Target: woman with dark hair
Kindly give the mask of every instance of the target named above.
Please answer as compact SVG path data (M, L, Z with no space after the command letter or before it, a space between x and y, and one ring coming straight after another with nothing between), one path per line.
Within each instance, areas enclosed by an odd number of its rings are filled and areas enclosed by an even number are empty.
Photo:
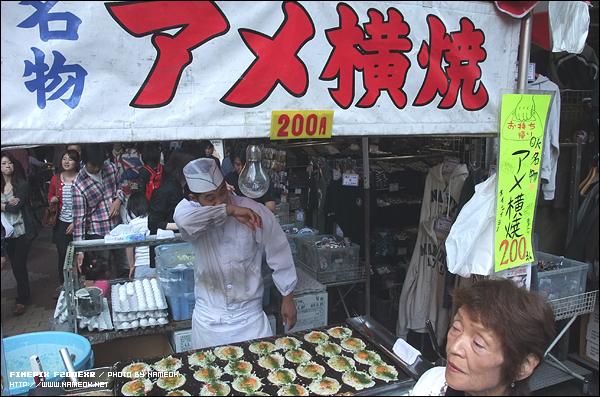
M426 372L419 380L413 390L414 395L526 395L530 393L529 378L543 360L546 350L550 345L555 335L554 313L549 305L537 294L518 287L513 281L502 278L478 281L469 287L455 289L452 294L457 311L447 337L447 367L436 367Z
M51 203L58 203L59 216L53 229L53 237L52 241L56 246L58 254L58 266L59 278L61 286L64 282L64 273L63 271L67 248L73 237L74 224L73 224L72 201L72 193L71 188L80 168L80 157L78 152L72 149L64 153L61 160L62 172L54 175L51 180L48 195L48 201Z
M183 168L191 161L204 155L193 149L179 148L173 152L164 168L161 185L153 193L150 202L150 212L148 216L148 226L151 235L155 235L158 229L169 230L178 230L173 218L175 208L180 201L186 197L186 190L187 186L185 177L183 173ZM150 259L150 267L155 268L155 259L154 250L151 250Z
M201 155L207 158L212 158L216 163L220 170L221 164L220 159L215 156L214 157L215 148L213 143L209 140L201 140L199 143L200 148L202 152Z
M246 151L249 145L248 141L240 141L233 146L231 150L230 157L234 170L224 176L225 181L227 182L230 193L235 193L235 195L245 197L239 187L239 177L246 163ZM270 180L270 184L266 193L262 196L254 199L256 201L265 205L271 212L276 213L276 206L274 184L272 180Z
M30 290L28 272L26 265L30 247L32 241L37 235L37 230L33 220L33 216L30 206L30 188L25 176L24 169L11 153L3 151L0 156L2 177L1 182L1 210L8 223L13 226L13 232L11 236L5 239L6 245L6 251L11 263L12 270L17 283L17 297L12 312L16 315L21 315L26 311L25 304L30 297Z

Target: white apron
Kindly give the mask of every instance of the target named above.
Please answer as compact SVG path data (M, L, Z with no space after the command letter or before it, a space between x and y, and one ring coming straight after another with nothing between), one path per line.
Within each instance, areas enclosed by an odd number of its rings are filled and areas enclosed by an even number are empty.
M221 345L240 342L252 339L268 337L273 335L268 319L262 308L262 299L255 307L236 310L222 310L201 306L197 301L194 309L192 321L192 349L199 349Z

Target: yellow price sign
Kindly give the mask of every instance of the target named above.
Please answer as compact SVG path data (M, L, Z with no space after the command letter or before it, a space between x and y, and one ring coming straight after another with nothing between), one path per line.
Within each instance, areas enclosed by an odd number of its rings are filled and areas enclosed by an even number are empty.
M541 167L541 162L545 125L551 99L551 95L504 94L502 98L501 113L502 122L500 136L498 179L498 197L496 213L495 246L495 271L504 270L533 261L532 237L535 210Z
M297 111L273 111L272 114L270 140L292 139L302 139L331 138L333 121L333 111L321 111L299 110Z

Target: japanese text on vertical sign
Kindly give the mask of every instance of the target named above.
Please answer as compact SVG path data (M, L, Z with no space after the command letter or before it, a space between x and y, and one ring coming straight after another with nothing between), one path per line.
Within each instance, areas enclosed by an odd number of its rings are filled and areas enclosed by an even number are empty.
M531 95L505 94L502 98L499 164L498 197L495 236L495 270L499 271L534 261L531 239L537 194L546 116L550 105L551 95Z

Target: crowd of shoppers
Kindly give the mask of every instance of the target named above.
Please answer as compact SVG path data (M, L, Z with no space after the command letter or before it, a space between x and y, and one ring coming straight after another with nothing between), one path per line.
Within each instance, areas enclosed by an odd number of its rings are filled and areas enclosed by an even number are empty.
M15 316L24 313L31 294L27 264L31 244L42 226L35 218L31 209L31 183L36 183L27 177L32 166L53 170L54 174L46 187L48 203L58 203L58 217L52 232L52 243L56 246L58 275L56 300L64 286L64 266L70 241L101 239L117 226L128 222L144 233L156 234L159 229L178 231L173 219L174 208L188 193L183 167L191 160L210 156L220 167L220 160L213 155L214 147L209 141L186 141L182 142L147 142L133 143L56 145L38 150L18 149L2 151L2 269L10 263L17 285L17 297L12 311ZM82 264L109 262L113 278L144 277L155 274L153 250L143 247L134 250L116 249L101 251L78 252L74 255L79 274L85 274ZM44 153L43 149L51 149Z

